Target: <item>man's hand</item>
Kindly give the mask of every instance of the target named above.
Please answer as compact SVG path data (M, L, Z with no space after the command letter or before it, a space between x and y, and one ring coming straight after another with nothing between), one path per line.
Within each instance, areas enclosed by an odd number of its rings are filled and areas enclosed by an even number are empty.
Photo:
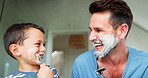
M38 77L39 78L53 78L54 77L54 73L48 66L47 67L45 63L44 63L40 65L40 68L37 75Z

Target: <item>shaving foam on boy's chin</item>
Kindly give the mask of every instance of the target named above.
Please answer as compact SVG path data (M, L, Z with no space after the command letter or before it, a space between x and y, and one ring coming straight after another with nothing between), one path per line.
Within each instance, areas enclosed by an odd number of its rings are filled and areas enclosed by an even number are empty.
M41 53L37 53L35 54L36 58L35 62L39 64L42 64L43 62L44 52L39 52Z
M30 57L31 58L27 58L29 59L36 62L36 63L41 64L43 62L44 52L40 52L35 54L36 59L34 60ZM27 50L29 51L27 52L31 52L29 53L36 51L36 48L31 48Z

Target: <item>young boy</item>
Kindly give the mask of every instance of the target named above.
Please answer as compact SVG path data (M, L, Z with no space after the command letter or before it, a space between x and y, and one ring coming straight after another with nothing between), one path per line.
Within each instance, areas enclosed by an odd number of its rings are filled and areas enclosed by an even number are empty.
M57 73L56 69L50 66L46 66L45 63L42 63L42 60L44 56L46 50L45 47L44 31L43 28L37 25L30 23L23 23L19 24L15 24L9 27L5 33L4 36L4 45L7 52L11 57L17 60L19 65L17 70L4 78L59 78L58 74Z

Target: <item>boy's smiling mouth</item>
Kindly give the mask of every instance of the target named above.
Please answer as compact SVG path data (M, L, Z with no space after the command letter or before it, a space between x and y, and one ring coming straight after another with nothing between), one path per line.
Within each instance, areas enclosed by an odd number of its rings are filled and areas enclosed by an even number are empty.
M39 64L41 64L43 61L44 56L45 52L39 52L35 54L35 58L36 58L34 61ZM27 50L30 52L32 52L36 50L36 48L32 48ZM32 58L28 58L31 60L32 60Z
M36 53L36 55L35 55L37 59L37 61L36 62L41 64L43 61L44 56L44 52L39 52L41 53Z

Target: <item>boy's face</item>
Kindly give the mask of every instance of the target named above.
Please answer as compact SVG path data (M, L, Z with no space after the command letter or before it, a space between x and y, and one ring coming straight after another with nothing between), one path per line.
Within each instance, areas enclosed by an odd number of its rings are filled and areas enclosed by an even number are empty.
M33 28L29 28L26 33L27 33L28 38L23 41L23 45L20 45L18 50L20 53L20 57L19 60L18 58L19 62L26 64L39 64L41 63L41 59L43 59L44 54L46 50L45 47L45 42L44 35L40 30Z

